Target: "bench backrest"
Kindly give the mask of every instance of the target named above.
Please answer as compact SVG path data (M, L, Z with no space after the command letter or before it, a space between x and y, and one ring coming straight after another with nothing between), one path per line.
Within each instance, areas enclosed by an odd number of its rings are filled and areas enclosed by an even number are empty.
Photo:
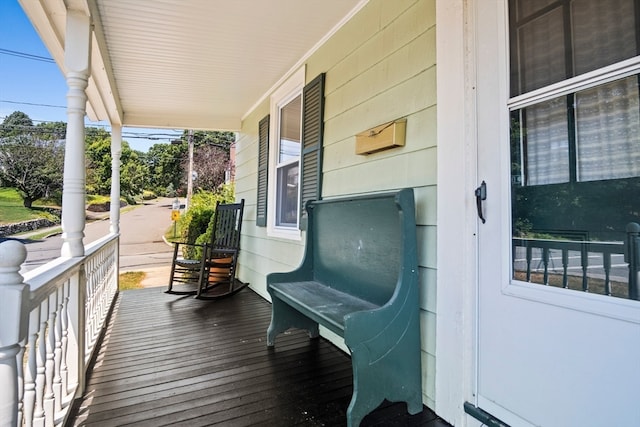
M412 189L406 189L401 191L404 197L398 197L398 192L310 202L307 206L309 217L309 225L306 257L312 256L314 279L334 288L379 305L386 303L394 293L399 278L407 242L413 242L415 252L415 234L409 240L402 235L408 231L415 233L415 216L413 211L408 215L403 210L414 209ZM410 199L410 203L403 207L399 200ZM414 224L405 224L407 220Z

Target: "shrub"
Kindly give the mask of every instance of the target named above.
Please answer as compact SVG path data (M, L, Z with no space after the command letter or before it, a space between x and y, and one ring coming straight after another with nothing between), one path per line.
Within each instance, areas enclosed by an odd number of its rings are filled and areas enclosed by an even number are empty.
M204 191L199 191L191 198L191 205L186 214L181 217L179 221L182 232L182 242L193 243L202 245L210 240L213 224L215 208L217 202L224 203L231 203L235 200L233 184L222 184L215 193ZM190 259L196 259L202 256L202 247L184 246L183 253L184 257Z
M144 190L142 195L142 199L145 200L152 200L157 198L157 195L153 192L148 190Z

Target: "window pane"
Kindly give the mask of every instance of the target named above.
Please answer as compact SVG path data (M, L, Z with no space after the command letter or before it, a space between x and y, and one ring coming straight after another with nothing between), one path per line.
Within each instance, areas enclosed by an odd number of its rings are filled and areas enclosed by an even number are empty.
M581 92L576 94L576 115L578 180L583 181L635 177L640 176L640 109L638 83L638 76L632 76L614 82Z
M640 53L638 44L639 34L636 6L637 0L578 0L549 2L545 0L510 0L511 12L511 95L515 96L634 57Z
M521 1L517 2L517 15L519 19L526 18L530 16L555 2L557 0L528 0L526 1Z
M276 226L297 226L298 212L298 205L299 167L297 162L283 166L278 169L277 208Z
M300 157L301 127L301 95L299 95L283 107L280 111L280 126L279 163Z
M561 97L520 110L524 119L521 125L521 130L524 158L525 185L540 185L567 182L570 176L567 114L566 99Z
M573 26L575 75L594 70L632 57L637 54L636 32L636 24L634 6L634 0L573 0L571 9Z
M275 225L282 227L298 227L298 204L299 161L301 153L301 95L298 95L284 106L280 110L278 154L278 161L276 179L276 212Z
M518 93L524 93L564 79L567 74L565 59L563 19L562 9L558 8L522 26L517 34L520 40L519 58L520 68L520 89Z

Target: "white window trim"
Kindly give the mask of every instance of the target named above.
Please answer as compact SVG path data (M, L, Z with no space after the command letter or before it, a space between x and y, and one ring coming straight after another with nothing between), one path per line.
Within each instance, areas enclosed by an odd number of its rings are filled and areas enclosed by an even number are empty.
M305 83L305 67L303 66L292 74L278 89L274 91L270 97L270 129L269 140L274 142L270 144L269 151L269 168L267 211L267 235L271 237L275 237L293 240L301 240L301 232L298 224L297 228L276 226L277 192L277 171L279 139L279 124L280 108L302 93ZM301 165L298 172L301 173ZM298 200L300 200L300 194L298 194Z

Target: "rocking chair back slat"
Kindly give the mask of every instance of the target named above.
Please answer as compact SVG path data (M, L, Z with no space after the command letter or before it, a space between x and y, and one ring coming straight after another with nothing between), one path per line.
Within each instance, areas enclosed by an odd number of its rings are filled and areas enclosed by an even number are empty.
M218 204L215 212L216 218L210 246L215 249L230 248L239 249L240 243L240 235L242 223L241 219L243 208L243 202L233 204L226 204L224 205Z

